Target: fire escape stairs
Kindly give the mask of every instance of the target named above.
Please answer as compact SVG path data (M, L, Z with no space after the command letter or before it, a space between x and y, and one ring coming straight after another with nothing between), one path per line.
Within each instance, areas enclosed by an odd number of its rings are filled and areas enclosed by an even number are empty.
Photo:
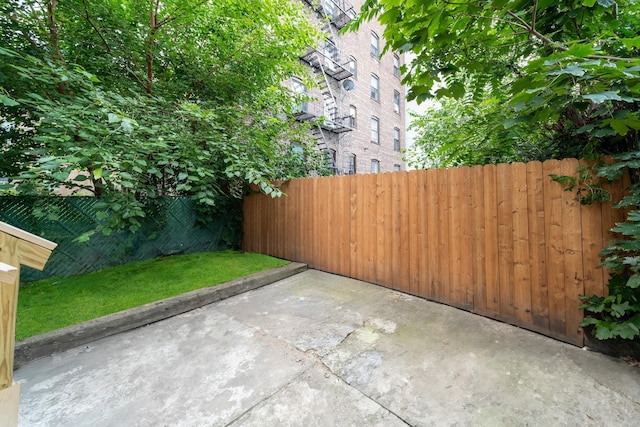
M310 110L300 111L297 116L298 120L304 120L315 121L311 134L315 139L319 150L325 153L328 166L335 173L339 173L345 166L339 167L333 151L329 146L329 139L326 131L337 135L338 145L340 140L345 140L342 135L354 129L345 123L347 117L343 115L337 98L331 82L340 82L353 76L346 63L341 57L340 52L334 41L339 40L339 36L334 29L340 29L355 17L355 12L350 4L343 0L304 0L322 16L328 17L329 21L324 24L321 29L327 36L324 49L311 48L300 58L314 70L316 83L321 95L322 112Z

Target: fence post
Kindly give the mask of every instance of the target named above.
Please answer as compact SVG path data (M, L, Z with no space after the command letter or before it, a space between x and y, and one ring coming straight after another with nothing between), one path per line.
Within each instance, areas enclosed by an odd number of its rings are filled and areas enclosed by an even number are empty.
M13 365L14 357L16 317L21 264L37 269L42 270L52 251L58 245L49 241L2 222L0 222L0 426L14 427L18 425L18 416L20 387L19 383L13 383Z

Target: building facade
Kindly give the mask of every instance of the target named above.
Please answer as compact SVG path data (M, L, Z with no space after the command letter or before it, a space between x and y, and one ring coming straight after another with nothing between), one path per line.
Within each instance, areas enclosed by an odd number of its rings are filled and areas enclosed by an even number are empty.
M293 91L307 94L310 99L299 106L296 116L298 120L311 122L314 126L312 131L320 149L326 152L329 165L336 174L372 173L405 170L402 155L405 139L405 91L401 83L400 67L405 59L402 55L387 51L383 56L384 41L382 37L383 29L377 21L363 23L357 32L340 33L341 29L355 17L365 0L301 0L309 9L309 15L319 26L326 36L324 44L307 52L300 59L312 69L316 87L306 88L301 79L294 78L291 83Z

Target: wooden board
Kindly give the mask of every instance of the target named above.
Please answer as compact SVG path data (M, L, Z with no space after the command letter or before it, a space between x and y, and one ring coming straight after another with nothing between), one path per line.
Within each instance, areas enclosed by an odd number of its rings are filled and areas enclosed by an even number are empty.
M437 283L440 282L439 277L440 272L438 267L440 246L439 243L439 232L440 228L439 219L440 212L439 197L439 182L438 177L442 175L436 169L431 169L423 173L424 185L424 194L422 203L426 205L424 222L426 226L424 229L424 238L427 251L425 259L426 263L426 267L423 271L424 282L421 294L429 299L435 299Z
M18 427L19 411L20 389L20 383L13 383L11 386L4 389L0 389L0 426L5 427Z
M51 251L58 245L55 243L18 228L4 222L0 221L0 234L4 233L5 234L12 236L18 239L35 245L40 246Z
M512 178L512 169L510 165L504 164L497 165L497 190L498 204L497 208L498 230L498 250L500 311L499 312L507 318L515 318L514 290L515 286L514 279L513 225L512 190L513 183Z
M483 168L480 166L476 166L471 169L471 208L472 212L471 219L473 234L472 253L473 251L473 268L472 272L473 278L473 312L480 314L484 314L486 310L486 270L485 247L485 221Z
M471 168L467 167L462 167L460 171L459 199L460 201L460 240L461 244L460 249L460 284L461 300L463 307L467 310L473 310L474 292L474 279L473 275L474 267L473 220L474 214L472 204L472 187Z
M562 204L563 188L561 184L550 179L550 174L561 175L560 161L551 160L543 163L543 182L545 217L545 228L547 269L549 324L551 333L564 335L566 331L565 310L564 279L564 258L562 222Z
M437 213L437 218L434 217L437 234L433 237L437 239L437 260L433 294L432 298L437 301L447 301L448 295L450 275L449 266L449 235L449 217L448 200L450 192L448 171L439 171L437 186L438 184L436 201Z
M532 291L531 282L529 240L529 218L527 176L526 164L522 163L514 163L512 166L512 181L513 185L512 198L513 225L514 295L514 313L516 318L521 321L528 323L532 322L532 303L531 299Z
M452 168L447 170L447 176L449 187L449 193L447 199L447 205L449 225L448 232L448 268L449 274L448 287L445 291L444 298L455 306L462 306L465 298L461 284L462 247L461 220L460 216L461 206L460 188L462 179L460 168Z
M484 198L485 220L485 259L486 291L486 310L496 314L500 314L500 293L498 234L498 211L497 188L497 167L494 165L488 165L484 167Z
M527 172L528 200L529 248L531 284L531 312L533 324L544 330L549 330L548 296L546 266L545 214L544 207L543 176L542 162L529 162L527 166Z
M576 197L575 192L563 191L562 196L562 223L564 258L564 283L566 335L575 345L583 345L582 329L578 326L583 318L583 310L578 308L580 304L579 296L584 294L584 275L583 266L581 213L580 204ZM569 176L570 175L577 176L578 161L574 159L566 159L561 161L561 175Z
M418 171L410 171L407 175L408 205L408 220L407 218L408 226L408 271L409 277L408 288L408 292L414 295L421 295L420 289L421 275L420 265L424 262L422 255L422 248L424 228L423 220L424 212L424 204L419 202L419 196L422 196L421 184L419 179L421 175Z

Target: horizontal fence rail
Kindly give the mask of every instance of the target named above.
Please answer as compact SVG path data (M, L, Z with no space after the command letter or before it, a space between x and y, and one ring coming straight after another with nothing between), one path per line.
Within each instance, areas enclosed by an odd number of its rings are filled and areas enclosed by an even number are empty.
M599 267L598 254L606 242L616 237L608 230L623 219L623 212L606 204L581 205L574 194L550 178L551 174L577 176L578 159L562 160L376 174L296 179L283 184L284 197L274 198L260 194L251 194L244 199L243 249L305 263L313 268L378 284L510 323L577 345L583 345L583 334L579 326L584 314L579 308L579 295L605 295L608 273ZM604 185L616 201L621 197L625 182Z

